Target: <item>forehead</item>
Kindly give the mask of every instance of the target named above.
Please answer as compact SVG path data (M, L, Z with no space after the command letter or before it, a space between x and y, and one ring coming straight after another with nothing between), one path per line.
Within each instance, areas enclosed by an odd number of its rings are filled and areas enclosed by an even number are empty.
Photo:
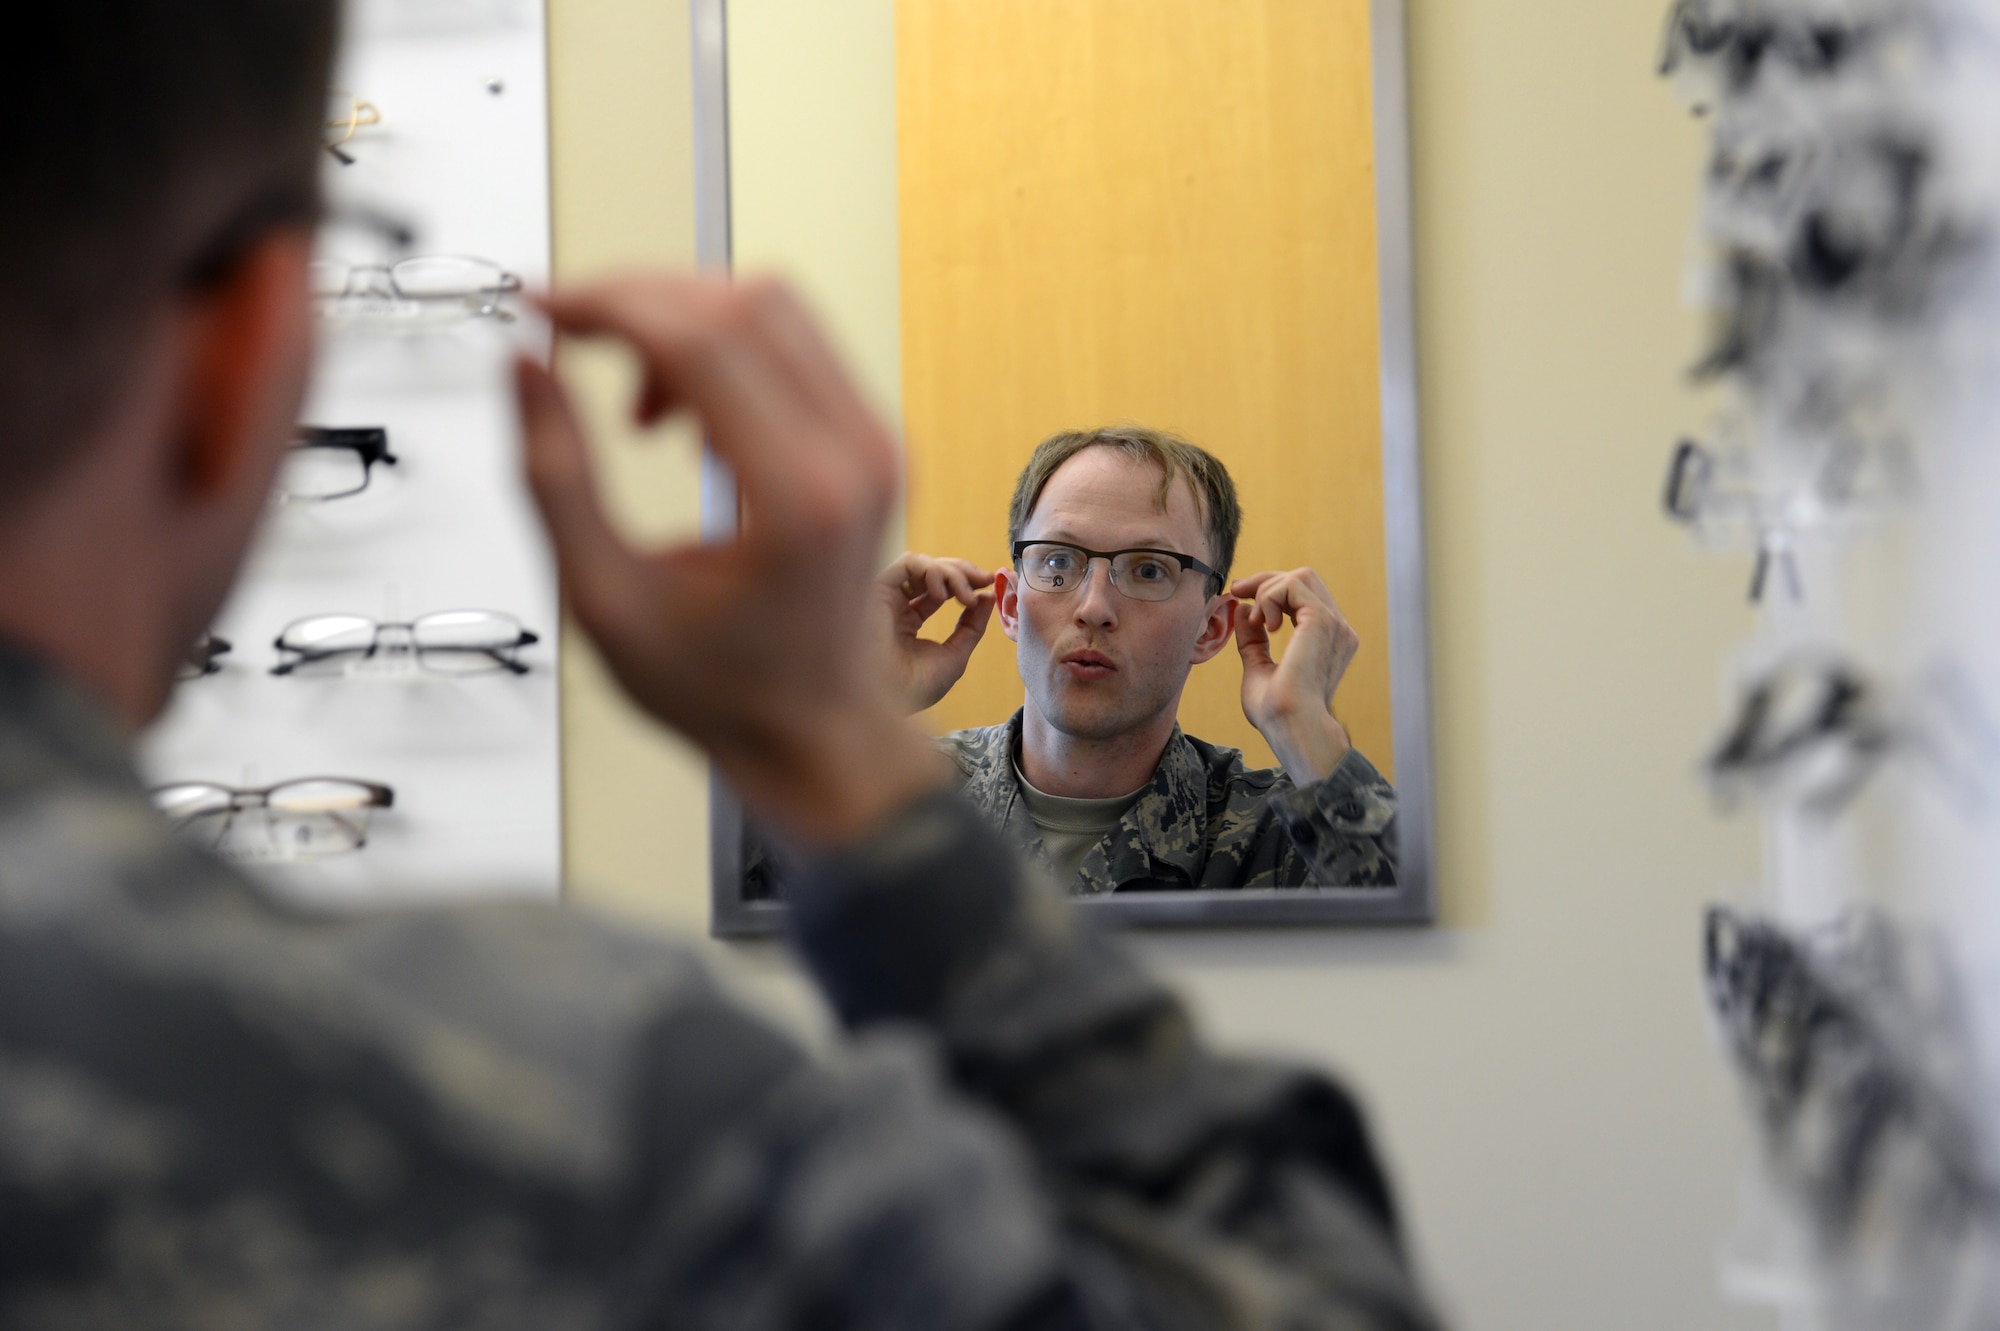
M1187 476L1176 476L1163 509L1157 502L1162 471L1152 463L1132 458L1116 447L1093 446L1071 457L1051 475L1025 525L1024 537L1064 537L1099 550L1148 545L1196 554L1207 547L1200 503Z

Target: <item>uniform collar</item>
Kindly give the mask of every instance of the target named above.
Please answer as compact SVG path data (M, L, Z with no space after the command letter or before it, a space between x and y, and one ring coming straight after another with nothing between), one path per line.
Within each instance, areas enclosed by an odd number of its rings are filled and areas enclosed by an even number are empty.
M1078 890L1085 894L1107 894L1126 884L1184 878L1189 885L1200 880L1207 799L1206 770L1192 744L1176 724L1148 786L1110 835L1086 855L1079 872ZM1046 870L1049 861L1020 790L1013 760L1019 749L1023 712L1018 709L1006 724L962 732L956 738L965 796L1016 845L1030 847L1030 858Z
M84 776L96 782L136 787L126 735L112 712L24 646L0 636L0 793L12 794L41 787L53 778Z

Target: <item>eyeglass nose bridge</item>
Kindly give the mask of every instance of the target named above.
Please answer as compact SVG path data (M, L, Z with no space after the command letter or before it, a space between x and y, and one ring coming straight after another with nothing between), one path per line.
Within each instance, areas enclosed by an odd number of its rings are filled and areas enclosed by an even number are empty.
M1123 599L1144 599L1133 596L1119 577L1114 558L1102 555L1086 556L1084 571L1071 592L1078 600L1079 605L1086 594L1095 569L1101 562L1106 568L1106 587Z
M390 267L383 265L357 265L349 268L345 294L349 296L389 300L397 299L401 294L396 287Z

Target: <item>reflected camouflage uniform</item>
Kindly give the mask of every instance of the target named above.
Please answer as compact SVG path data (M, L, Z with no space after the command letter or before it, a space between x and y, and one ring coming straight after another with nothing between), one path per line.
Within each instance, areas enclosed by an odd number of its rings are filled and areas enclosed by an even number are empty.
M1016 859L962 800L943 792L799 882L793 909L802 954L854 1038L823 1060L729 1002L689 952L558 908L523 903L334 917L281 905L219 860L174 838L152 810L108 717L40 668L0 650L0 1328L693 1328L1304 1327L1431 1328L1401 1255L1390 1196L1352 1101L1321 1075L1205 1053L1178 1002L1021 874Z
M1396 882L1396 791L1357 749L1351 749L1333 774L1306 787L1296 787L1281 769L1248 769L1240 751L1188 737L1176 726L1147 789L1112 831L1085 856L1072 889L1078 895L1136 891L1394 886ZM1020 790L1014 759L1019 750L1022 713L1018 710L1006 724L955 731L941 741L961 772L964 795L1045 873L1053 868Z

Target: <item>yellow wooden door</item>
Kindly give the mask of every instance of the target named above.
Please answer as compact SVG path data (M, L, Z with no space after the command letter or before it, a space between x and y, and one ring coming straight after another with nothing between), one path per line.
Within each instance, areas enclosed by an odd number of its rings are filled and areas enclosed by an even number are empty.
M1235 476L1247 514L1235 572L1311 564L1325 579L1364 643L1335 706L1358 746L1386 772L1392 771L1380 451L1369 37L1366 0L898 0L896 42L904 408L910 467L909 546L995 565L1006 560L1006 503L1032 446L1055 430L1133 421L1176 431L1217 453ZM1257 765L1274 760L1239 708L1240 668L1233 647L1192 675L1180 717L1190 734L1244 748ZM1004 720L1022 699L1011 644L994 626L962 684L928 718L940 729Z

